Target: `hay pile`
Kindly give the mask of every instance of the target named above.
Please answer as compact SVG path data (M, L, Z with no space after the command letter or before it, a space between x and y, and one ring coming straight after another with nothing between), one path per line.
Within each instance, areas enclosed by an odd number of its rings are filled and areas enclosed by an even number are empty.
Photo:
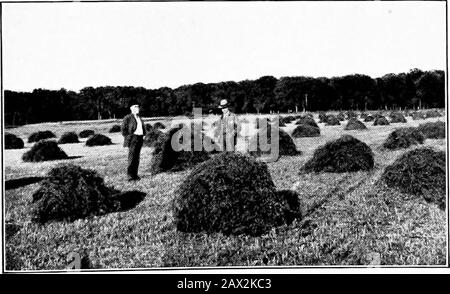
M331 126L340 125L340 120L334 115L327 115L326 120L326 122L325 120L327 126Z
M383 116L377 116L379 117L375 117L373 125L375 126L379 126L388 125L390 124L388 120Z
M50 140L41 140L34 144L30 150L23 154L22 159L26 162L36 162L54 160L67 159L68 157L66 153L59 147L56 141Z
M300 117L296 123L296 125L308 125L317 128L319 128L317 124L313 118L306 116L302 116L304 117Z
M319 123L326 123L327 121L327 114L325 112L321 111L321 113L320 111L318 115L319 121Z
M4 142L5 149L21 149L24 147L24 143L22 139L13 134L9 133L5 133Z
M191 132L191 138L185 138L181 136L183 125L179 125L171 129L166 133L161 135L159 137L154 145L155 148L152 154L152 159L150 165L150 171L154 174L170 171L174 172L184 170L192 167L199 163L204 161L210 158L210 153L206 151L203 145L201 151L194 151L194 136L199 136L204 139L205 138L211 140L211 138L200 132ZM171 142L175 135L174 141L178 139L178 143L190 146L190 151L182 150L178 151L173 149ZM184 139L189 140L184 143ZM215 144L213 141L211 144Z
M272 228L286 222L285 215L289 215L291 211L295 210L295 204L292 208L288 205L296 201L282 199L285 194L277 193L266 164L244 155L238 153L224 152L195 167L181 184L176 192L173 207L175 223L178 230L184 232L205 232L209 233L220 232L226 235L236 235L245 234L253 236L259 236L267 232Z
M38 141L52 138L56 138L56 136L53 132L49 131L39 131L30 135L28 139L28 143L38 142Z
M442 116L440 112L438 110L432 109L434 110L429 110L425 112L425 117L428 118L440 117Z
M100 134L95 134L92 136L86 141L85 145L90 147L93 146L98 146L111 145L112 143L111 139L108 137L104 135Z
M110 128L109 133L114 133L121 132L121 126L119 125L114 125Z
M347 115L346 116L348 120L353 119L351 118L356 119L358 118L358 117L357 113L353 111L347 111Z
M383 147L389 149L394 149L407 148L412 145L423 144L425 139L422 133L416 128L401 128L395 130L391 133L383 144Z
M86 129L88 130L84 130L79 133L79 137L82 138L87 138L95 134L94 130Z
M302 170L306 172L334 172L338 173L347 172L352 172L362 170L371 170L374 166L374 154L368 145L349 135L345 135L336 140L328 142L324 145L316 149L312 158L303 166Z
M154 147L157 141L162 134L163 136L163 132L156 128L148 127L143 142L143 146L146 147Z
M436 203L441 209L445 209L446 187L446 156L444 151L435 151L430 148L418 148L404 154L391 165L386 168L381 178L389 187L398 189L404 193L422 197L429 202Z
M157 122L151 127L159 129L165 129L166 127L163 123L159 122Z
M293 122L294 120L295 122L295 117L291 116L287 116L285 117L279 117L279 122L280 126L285 126L285 125Z
M279 156L287 156L300 155L301 151L297 150L296 145L291 136L280 128L278 133L279 139ZM248 152L254 156L259 156L269 154L271 153L271 150L266 151L262 151L260 147L259 140L260 136L265 132L268 140L268 144L270 145L272 141L271 134L271 126L264 129L259 129L257 134L250 139L249 146L256 146L256 150Z
M364 119L364 122L369 122L374 120L374 117L370 115L366 115Z
M373 115L374 119L380 118L384 117L383 112L378 112L374 114Z
M342 112L340 112L337 116L337 117L340 121L344 121L346 118L345 114Z
M410 114L414 121L415 120L421 120L426 119L426 114L424 112L420 111L415 111L417 112L413 112Z
M390 122L393 123L406 123L407 121L403 114L399 112L392 112L389 117L390 117Z
M65 132L58 141L58 144L64 144L75 143L79 143L78 135L74 132Z
M307 137L316 137L320 136L320 129L318 126L316 127L306 124L301 124L296 127L293 132L292 135L294 138Z
M343 129L348 130L365 130L368 128L362 122L355 118L350 118L345 128Z
M55 167L48 174L41 184L39 188L33 195L33 200L32 219L37 222L41 223L45 223L49 221L73 221L77 219L95 215L101 215L108 212L117 210L119 203L111 196L117 191L106 186L103 179L94 171L69 164Z
M423 134L426 138L435 139L445 139L446 136L445 123L441 121L436 121L438 122L429 122L422 124L418 125L418 130L423 133Z

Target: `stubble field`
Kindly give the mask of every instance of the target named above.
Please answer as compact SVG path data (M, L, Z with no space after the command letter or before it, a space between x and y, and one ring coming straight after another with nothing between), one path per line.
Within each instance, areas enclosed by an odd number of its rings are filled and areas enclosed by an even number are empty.
M367 123L368 130L356 131L344 131L345 121L339 126L327 126L320 122L321 137L293 139L302 155L281 157L277 162L267 163L277 189L290 189L295 186L301 202L303 218L291 224L275 228L267 234L257 237L199 233L180 233L174 227L171 205L175 190L189 172L165 173L152 176L149 171L152 148L142 148L140 170L141 181L129 183L126 179L127 149L122 147L123 139L120 133L108 133L109 127L120 122L67 124L53 123L24 126L7 131L19 136L25 141L29 134L39 130L51 130L58 136L67 131L79 131L89 128L109 136L114 144L109 146L87 147L82 143L59 145L73 159L35 163L22 162L21 155L33 145L26 142L25 149L4 151L4 172L6 181L29 177L43 177L52 167L65 162L96 170L104 178L106 183L122 191L137 190L147 193L145 199L130 210L69 222L57 222L41 225L32 222L30 216L32 194L39 186L39 182L4 191L6 221L16 226L15 232L6 236L7 270L61 270L67 267L67 257L70 252L80 252L89 258L89 267L106 269L125 268L247 266L373 265L445 265L447 261L447 212L423 200L387 187L379 180L383 170L402 154L418 146L392 151L385 150L380 146L394 129L407 126L416 126L426 121L444 121L445 117L414 121L408 116L408 123L377 126ZM369 145L375 155L375 167L371 172L299 174L304 163L311 158L315 149L328 141L338 138L344 134L349 134ZM427 139L423 145L446 152L446 139ZM296 126L292 123L282 128L290 134ZM244 140L240 138L238 149L243 149Z

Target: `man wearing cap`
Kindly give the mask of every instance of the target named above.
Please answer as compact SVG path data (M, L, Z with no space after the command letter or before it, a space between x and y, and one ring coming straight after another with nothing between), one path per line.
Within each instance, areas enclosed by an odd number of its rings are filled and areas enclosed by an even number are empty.
M145 127L143 122L139 115L139 105L136 103L131 103L130 107L131 113L125 116L123 120L122 127L122 134L124 137L124 147L129 147L128 160L128 164L127 173L129 181L135 181L141 179L138 175L138 170L140 158L140 153L143 143L143 139L146 133Z
M220 119L220 123L216 131L216 136L219 137L219 142L223 148L222 151L235 151L235 147L237 142L237 137L240 131L240 126L236 115L230 111L228 103L226 99L221 99L220 103L218 108L222 110L222 114Z

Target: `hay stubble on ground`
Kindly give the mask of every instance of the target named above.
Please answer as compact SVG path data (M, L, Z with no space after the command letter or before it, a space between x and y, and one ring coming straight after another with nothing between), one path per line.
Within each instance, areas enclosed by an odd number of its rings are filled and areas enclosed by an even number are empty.
M107 124L62 126L58 124L32 127L26 126L10 131L24 139L32 132L40 128L53 130L58 138L66 131L79 131L88 128L107 135L112 139L113 145L90 147L83 146L86 139L80 139L80 143L60 145L69 156L81 156L77 159L37 163L25 163L20 156L32 146L28 142L22 150L5 150L5 179L43 176L58 163L67 162L94 169L105 179L105 183L123 191L136 190L144 191L147 195L137 206L129 210L75 221L71 223L57 222L39 226L30 221L30 197L39 186L39 182L6 191L5 211L7 220L20 225L20 229L6 242L6 249L19 260L19 269L63 269L66 265L66 257L70 252L86 251L94 267L103 268L124 268L178 266L223 266L294 265L369 264L370 254L379 252L382 265L390 264L403 265L444 264L446 248L445 212L421 199L413 198L382 185L378 180L383 170L405 152L416 147L386 152L381 147L386 138L399 125L377 126L367 123L368 131L345 131L346 120L339 126L330 126L320 123L321 137L293 139L302 155L282 157L276 162L269 163L268 167L277 189L290 189L296 183L305 218L292 224L279 227L260 237L240 236L225 236L219 233L181 233L174 228L171 204L175 191L188 172L164 173L152 176L147 168L150 164L152 148L144 148L141 157L140 174L142 178L140 182L126 182L127 149L122 147L123 139L119 133L108 134L108 130L115 122ZM298 170L313 154L317 147L344 135L349 134L369 145L374 152L375 166L374 171L338 174L299 174ZM423 145L445 151L445 139L427 139ZM408 122L401 126L417 126L422 123L439 119L415 120L407 116ZM291 133L296 126L292 122L282 129ZM242 139L238 144L238 149L244 149L244 144Z

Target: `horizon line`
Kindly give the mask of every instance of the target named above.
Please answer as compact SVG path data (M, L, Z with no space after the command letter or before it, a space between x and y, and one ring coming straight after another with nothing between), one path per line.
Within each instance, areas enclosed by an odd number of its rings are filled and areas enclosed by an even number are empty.
M423 70L417 67L412 67L408 71L396 72L389 72L384 74L380 76L375 77L368 74L358 73L352 73L341 75L334 75L330 77L324 76L301 75L289 76L288 75L284 76L277 77L269 74L262 75L257 78L249 78L238 80L225 80L214 82L202 82L186 83L173 87L167 86L163 86L152 88L140 85L141 86L131 85L110 85L106 84L101 86L85 86L76 90L63 87L57 89L45 88L41 87L35 88L31 90L17 90L7 89L3 88L3 93L6 91L27 93L31 93L36 90L41 90L58 91L63 89L67 91L78 92L85 88L120 87L126 87L143 88L147 90L156 90L166 88L173 90L177 89L184 86L190 86L198 84L203 84L205 85L222 83L231 82L239 83L245 81L255 81L263 77L273 77L278 80L285 78L293 78L300 77L311 78L315 79L324 78L329 79L342 77L356 75L360 75L367 76L373 79L381 78L384 76L391 74L397 75L407 73L413 70L417 69L423 72L438 71L443 71L445 75L447 70L443 69L433 69Z

